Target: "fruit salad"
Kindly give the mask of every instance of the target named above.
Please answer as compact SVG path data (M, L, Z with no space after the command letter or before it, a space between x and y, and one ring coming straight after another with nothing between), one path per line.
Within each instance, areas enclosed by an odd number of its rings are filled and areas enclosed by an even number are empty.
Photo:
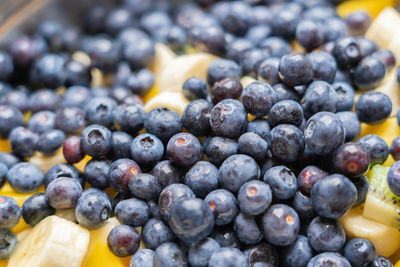
M0 50L0 267L208 267L363 267L400 266L400 34L400 15L394 0L297 0L289 1L267 0L218 1L123 0L110 4L93 3L77 21L41 19L31 32L21 32L8 38Z

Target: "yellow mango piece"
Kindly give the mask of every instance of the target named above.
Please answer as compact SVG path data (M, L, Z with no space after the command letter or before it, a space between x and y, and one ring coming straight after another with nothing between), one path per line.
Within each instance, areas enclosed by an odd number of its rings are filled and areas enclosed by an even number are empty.
M394 6L396 2L395 0L349 0L351 1L346 1L340 4L337 8L337 12L341 17L345 17L357 10L363 10L369 13L372 18L375 18L385 7L390 6Z
M85 167L88 161L90 161L90 160L92 157L88 155L84 155L86 156L79 162L75 164L74 163L74 167L75 167L81 172L85 171L84 170L84 166Z
M11 147L8 140L6 139L0 139L0 152L11 152Z
M120 224L117 219L114 217L109 219L107 223L102 227L98 229L90 231L90 240L86 256L85 257L82 266L87 267L107 267L111 266L116 267L129 267L130 257L118 257L113 254L109 249L107 243L107 239L108 235L112 229ZM144 248L143 243L139 249ZM137 230L140 232L140 229Z

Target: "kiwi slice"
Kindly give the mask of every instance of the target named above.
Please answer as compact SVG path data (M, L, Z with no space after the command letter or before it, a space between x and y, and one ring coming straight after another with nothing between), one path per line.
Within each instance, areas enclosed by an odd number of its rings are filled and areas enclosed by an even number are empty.
M363 216L366 218L379 222L383 224L390 225L400 229L400 197L393 194L390 190L388 186L387 179L387 174L390 167L385 167L380 165L376 165L371 169L369 177L370 183L364 207Z

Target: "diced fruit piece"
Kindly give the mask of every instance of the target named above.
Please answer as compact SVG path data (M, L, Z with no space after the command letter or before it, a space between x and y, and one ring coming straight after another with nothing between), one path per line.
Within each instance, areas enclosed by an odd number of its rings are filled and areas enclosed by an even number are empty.
M393 194L390 190L388 186L387 179L387 173L390 167L385 167L377 165L370 171L370 184L369 191L366 198L363 214L364 217L381 223L395 227L400 230L400 222L399 217L400 207L399 205L400 201L400 197Z
M189 103L189 101L185 98L181 92L174 92L164 91L166 92L162 92L151 99L145 104L145 111L148 112L157 107L166 107L182 115L184 110Z
M172 50L171 50L165 45L161 43L157 43L155 46L155 58L153 66L153 69L155 77L155 82L158 83L161 74L164 70L165 68L176 56Z
M36 225L19 244L10 259L8 266L13 267L27 266L36 267L42 266L67 267L77 267L81 266L82 261L86 253L89 242L89 231L78 225L56 216L49 216Z
M400 232L394 227L382 224L376 222L363 217L361 212L363 212L361 207L357 207L349 211L349 212L339 219L346 232L347 237L350 239L359 237L367 239L373 243L376 249L377 254L383 255L388 257L394 253L400 246Z
M189 78L193 76L206 80L206 76L208 67L212 61L216 59L216 57L210 54L204 53L196 53L198 54L187 55L181 56L174 59L167 64L161 74L159 80L158 85L160 92L167 91L181 92L184 82Z
M372 40L376 42L380 48L387 48L392 39L397 33L400 26L400 15L397 10L391 7L386 7L375 19L370 26L365 35L367 38ZM377 2L385 2L383 1L374 1Z

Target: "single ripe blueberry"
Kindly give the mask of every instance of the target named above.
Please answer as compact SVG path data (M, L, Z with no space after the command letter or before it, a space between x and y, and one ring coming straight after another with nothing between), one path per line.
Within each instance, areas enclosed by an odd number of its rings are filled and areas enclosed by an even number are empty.
M311 51L323 44L324 40L324 35L323 28L321 27L315 22L311 20L302 20L297 24L296 31L296 39L307 51Z
M308 118L317 113L322 111L335 112L336 110L336 106L337 98L336 93L333 87L328 83L324 81L313 81L308 87L303 98L300 103L301 103L304 110L304 115Z
M270 206L266 212L262 216L261 220L261 224L266 240L270 243L274 245L281 246L286 246L293 242L298 236L300 228L300 220L295 210L289 206L282 204L275 204Z
M109 97L95 97L90 99L85 107L86 118L89 124L99 124L107 127L113 124L113 111L117 106L117 102Z
M49 203L53 208L58 209L70 209L76 207L78 200L82 194L82 187L76 179L72 179L68 177L60 177L50 182L46 189L46 194L48 198Z
M107 128L103 126L97 124L93 124L83 129L81 136L81 145L82 149L86 154L95 158L106 155L111 149L111 131Z
M260 82L253 82L244 88L242 95L242 101L245 108L247 112L257 117L262 117L268 114L271 108L276 102L276 94L272 87L266 83Z
M183 113L182 118L182 122L184 127L191 133L196 136L207 136L211 135L210 116L212 108L211 103L203 99L198 99L189 103L186 107Z
M310 197L304 193L300 191L297 191L293 199L292 204L293 209L296 211L302 221L309 221L315 217L315 214L312 207L312 201Z
M143 267L153 267L154 256L155 252L153 250L149 249L140 249L142 250L138 250L132 257L130 261L130 267L140 266Z
M114 124L118 130L120 130L132 135L135 134L143 128L145 122L146 114L142 106L138 104L125 104L125 103L117 106L113 111L113 118Z
M142 239L147 248L152 249L154 250L162 244L166 242L170 242L174 240L176 238L171 230L163 221L158 219L152 218L147 221L143 227L141 233Z
M291 124L297 127L300 126L304 118L302 106L298 102L291 100L282 100L273 105L269 112L268 117L269 126L274 127L280 124Z
M361 144L349 142L342 145L337 149L333 157L332 163L334 168L337 172L342 174L348 177L356 177L361 175L367 171L369 167L371 160L368 152Z
M351 265L347 259L340 254L339 253L329 252L323 252L313 257L310 261L308 265L309 266L322 266L328 264L332 266L351 267Z
M146 200L157 199L158 196L162 189L161 185L156 177L150 174L149 174L139 173L141 174L136 174L130 181L128 185L130 191L133 195Z
M299 189L303 191L305 193L310 194L312 189L316 182L325 178L328 174L327 172L316 166L310 165L301 170L298 176L298 185Z
M185 185L191 188L196 195L203 198L210 192L218 188L219 183L218 181L219 175L217 167L210 163L205 161L199 161L193 165L186 174L184 180Z
M314 77L313 75L313 80L322 80L331 83L334 81L336 73L337 68L337 64L334 57L330 54L326 52L322 51L315 51L308 54L308 58L310 59L313 71Z
M392 192L394 194L398 196L400 196L400 161L396 161L390 168L387 174L387 180L389 188Z
M41 134L49 130L54 129L55 125L55 119L56 115L54 112L46 110L45 110L37 112L30 117L27 125L29 130L30 130L39 134Z
M34 192L39 189L43 182L44 178L42 171L38 167L31 163L27 162L16 163L13 167L11 167L7 175L7 179L10 185L16 192L23 193L30 193Z
M269 147L268 142L264 139L255 133L251 132L247 132L243 134L242 134L238 140L239 152L243 154L246 154L254 158L255 160L260 161L264 159L267 155Z
M348 70L356 66L362 58L362 51L358 42L356 38L345 36L347 37L342 37L335 41L335 45L332 51L332 54L335 58L337 62L339 68L343 70Z
M353 84L358 88L362 90L370 90L376 88L381 82L384 78L386 74L386 67L382 61L376 57L372 56L367 56L359 63L351 73Z
M369 14L363 10L359 10L361 11L356 11L349 14L345 19L346 24L348 28L349 34L355 36L364 35L371 23L371 18Z
M23 157L30 157L34 154L39 136L35 133L31 131L30 130L20 126L13 129L10 133L8 138L13 153L18 156Z
M396 58L392 51L387 49L382 49L376 51L371 54L372 57L375 57L379 59L385 64L386 70L388 72L389 72L395 67L396 63Z
M126 225L118 225L112 229L107 238L107 243L109 248L113 254L119 257L125 257L134 254L138 249L140 245L140 235L136 229L130 226Z
M386 94L379 92L372 91L365 93L361 94L356 103L355 109L358 117L360 121L370 124L379 124L384 122L390 115L392 111L392 103L390 98Z
M214 252L220 248L220 246L214 239L207 237L206 238L197 242L191 244L190 247L188 254L188 261L191 266L196 267L206 267L208 264L210 258Z
M212 233L210 237L212 237L220 246L221 247L226 247L235 248L239 249L241 246L241 244L232 228L233 227L226 226L224 227L218 228Z
M161 160L164 153L164 146L161 140L152 134L144 133L134 138L131 144L131 151L132 157L139 165L144 166L152 166Z
M129 192L128 186L131 179L137 174L142 173L141 169L138 164L134 161L130 159L126 158L122 158L115 161L111 164L108 175L109 182L111 187L115 190L122 193Z
M263 182L259 181L250 181L242 185L238 193L238 203L241 211L247 214L252 215L258 215L264 212L270 205L272 201L272 194L271 189L269 185Z
M49 169L44 176L44 180L43 181L45 187L47 188L48 185L54 180L61 177L67 177L76 179L80 183L83 188L84 184L84 180L80 175L80 173L78 169L71 165L63 163L58 163Z
M191 101L195 100L196 99L205 99L207 96L208 92L208 88L207 83L203 80L199 78L195 77L190 78L184 82L183 87L183 93L186 98Z
M303 267L307 266L307 264L311 259L313 256L313 250L309 243L308 238L302 235L299 235L297 239L292 243L288 246L283 249L281 255L282 263L284 266L291 267Z
M0 228L9 229L10 229L17 225L20 220L22 213L21 209L17 202L12 198L7 196L0 196Z
M211 267L227 266L236 267L240 267L245 266L247 265L247 261L244 255L239 249L223 247L214 252L210 258L208 266Z
M9 105L0 105L0 137L3 138L7 138L11 130L19 126L23 126L24 124L24 119L22 114L18 109L13 106Z
M307 232L308 239L313 249L319 252L331 251L332 252L337 252L341 250L346 241L346 234L342 226L338 220L334 219L329 219L322 217L318 216L312 220L308 227Z
M396 137L392 142L392 143L390 147L390 153L392 156L396 161L400 160L400 137Z
M171 242L167 242L162 244L155 250L154 261L154 266L187 266L187 261L186 256L178 246L177 244Z
M65 134L77 134L81 132L85 126L86 125L86 121L85 112L81 109L77 107L71 107L65 106L67 107L61 107L56 113L54 128L62 130Z
M281 58L279 66L279 75L282 81L289 86L304 85L308 84L313 78L313 71L311 61L308 57L302 54L298 53L293 53L291 54L285 55Z
M156 177L162 188L164 188L169 185L175 183L179 183L180 180L182 175L179 168L169 160L165 160L160 162L153 168L152 172L155 177Z
M109 187L108 175L110 167L110 163L108 161L102 160L98 160L92 159L85 165L84 172L84 176L86 181L93 187L101 189L105 189L105 188Z
M350 111L344 111L336 113L339 118L342 122L345 132L345 140L346 142L351 141L357 138L361 133L361 124L357 117L357 116L354 112Z
M79 224L83 226L88 229L97 229L103 226L107 221L111 214L112 209L110 201L107 195L103 194L101 190L100 192L95 191L88 193L84 191L81 196L78 200L75 210L75 216Z
M336 99L337 97L336 106L336 112L345 111L349 111L353 108L355 95L354 89L349 83L345 82L337 82L335 81L332 85L332 86L336 93Z
M177 183L168 186L163 189L159 195L158 204L162 218L168 221L170 217L171 211L171 210L175 204L175 203L181 199L188 198L193 198L196 196L195 195L191 189L187 186L183 184Z
M302 153L305 147L305 140L302 131L297 127L293 125L289 124L279 124L271 130L270 134L271 140L271 150L273 155L280 160L287 162L294 162Z
M111 152L115 159L124 158L129 158L131 155L131 149L130 151L131 144L133 140L132 136L124 132L120 131L114 131L113 130L111 139L112 147Z
M234 221L234 225L233 227L236 234L240 242L244 243L245 244L253 244L257 243L263 239L263 234L257 224L256 219L254 216L246 214L242 212L240 212L236 217Z
M210 208L213 213L214 213L215 225L224 225L228 224L232 222L238 212L237 201L234 195L230 192L224 189L216 189L208 194L204 199Z
M387 160L389 153L389 148L387 143L380 137L378 135L370 134L371 135L366 135L359 139L357 142L358 143L362 146L368 151L371 161L370 165L371 167L377 164L382 164Z
M172 137L168 142L166 151L169 159L173 162L180 166L188 167L192 165L200 159L202 154L202 147L200 141L196 137L191 134L187 133L178 133Z
M224 161L226 159L229 157L238 153L238 145L234 140L222 137L209 137L209 138L206 143L205 141L204 144L204 151L207 156L208 160L212 163L218 166L220 166Z
M338 174L332 174L317 182L313 187L311 191L311 196L313 208L316 213L320 216L327 218L336 219L343 215L352 207L355 202L357 198L357 190L353 183L349 179L342 175Z
M176 112L167 108L163 107L159 107L154 109L147 113L146 118L144 122L144 126L147 132L154 135L158 137L161 141L166 142L174 135L182 131L182 124L180 115Z
M129 225L133 227L143 226L148 220L150 215L149 208L147 204L143 201L139 199L133 198L123 200L118 203L115 208L115 215L118 220L121 224Z
M280 82L281 81L279 75L279 66L280 58L276 57L271 57L264 60L260 63L258 68L257 73L258 80L269 84L272 86Z
M215 82L211 90L211 99L214 104L216 104L224 99L237 99L241 96L243 88L239 78L233 77L228 77L221 80Z
M63 146L63 143L65 138L65 134L61 130L53 129L45 132L40 135L36 144L36 150L46 155L53 155L59 148Z
M392 262L387 258L381 255L377 255L379 254L375 255L374 259L371 264L370 266L373 267L382 267L386 266L391 267L393 266Z
M360 238L356 238L351 240L345 245L344 250L344 255L347 259L352 265L352 266L357 267L369 266L372 262L373 261L376 254L374 245L369 241L366 239Z
M288 199L294 196L296 192L297 188L297 181L296 177L292 171L288 168L284 166L276 166L269 169L265 174L263 178L264 182L269 185L272 191L272 195L276 198L281 200Z
M55 214L55 209L49 205L48 199L45 193L36 193L31 196L27 199L24 202L22 206L22 214L24 221L28 224L32 226L34 226L40 222L40 221L48 216Z
M213 86L215 82L222 80L229 77L236 78L240 78L241 73L241 69L239 65L235 62L231 60L223 59L215 59L209 66L207 72L207 81L210 86Z

